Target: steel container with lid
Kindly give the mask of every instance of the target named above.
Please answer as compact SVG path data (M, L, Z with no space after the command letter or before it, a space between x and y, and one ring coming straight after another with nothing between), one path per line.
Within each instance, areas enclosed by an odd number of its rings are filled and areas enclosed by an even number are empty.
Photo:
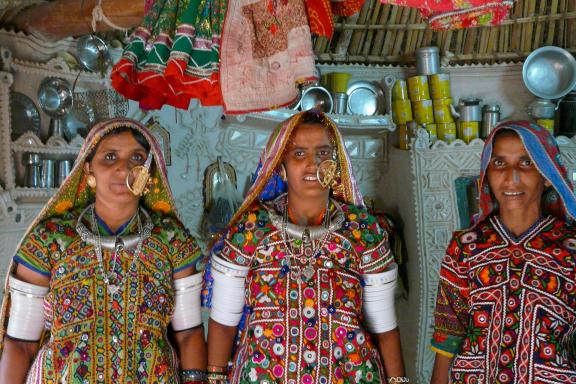
M480 137L485 139L495 127L496 127L500 120L500 106L496 104L491 105L485 104L482 109L482 123Z
M416 50L416 63L417 71L418 75L433 75L438 73L440 64L439 55L439 48L434 46L427 47L422 47Z

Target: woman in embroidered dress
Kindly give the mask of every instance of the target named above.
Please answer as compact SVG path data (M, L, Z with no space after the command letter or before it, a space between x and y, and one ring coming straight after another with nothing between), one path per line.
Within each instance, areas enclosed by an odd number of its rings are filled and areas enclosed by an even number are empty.
M317 111L306 111L292 117L278 126L271 136L261 159L256 179L244 202L231 221L226 234L215 248L211 263L213 281L208 342L208 376L214 382L224 379L242 313L245 317L240 330L229 376L231 383L339 383L382 382L386 376L401 377L404 373L394 309L394 290L397 267L388 246L387 233L379 228L374 217L365 209L352 173L351 164L336 126L327 116Z
M576 201L554 138L544 128L523 121L504 123L498 126L486 140L482 155L480 181L480 217L471 229L455 232L442 263L436 306L435 325L432 347L437 352L432 383L540 383L576 383L576 358L574 347L576 340L576 230L565 220L574 220L576 213Z
M202 278L197 268L202 256L198 246L179 220L167 179L165 165L157 142L139 123L126 119L116 119L98 124L91 130L70 175L34 221L18 247L8 276L0 330L1 348L0 383L34 383L179 383L203 376L205 367L205 345L200 317L199 294ZM169 323L173 331L172 346L167 337ZM138 193L147 180L149 190ZM183 368L181 382L179 368Z

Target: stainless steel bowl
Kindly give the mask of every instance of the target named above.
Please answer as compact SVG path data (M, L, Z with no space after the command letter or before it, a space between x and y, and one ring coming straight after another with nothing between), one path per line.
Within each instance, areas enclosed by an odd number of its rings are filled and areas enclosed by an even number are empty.
M77 42L77 53L78 59L87 70L95 72L104 72L109 68L112 63L108 47L105 41L94 35L86 35L79 38Z
M317 108L321 110L326 113L331 113L333 108L333 100L332 96L329 91L325 88L321 86L312 86L303 90L302 96L300 102L300 107L302 111Z
M529 90L538 97L546 99L557 99L562 97L572 90L576 85L576 59L567 51L561 48L554 46L545 46L535 50L528 56L523 65L523 81Z
M64 116L69 112L73 105L73 94L69 82L64 79L56 77L48 77L41 82L38 92L38 97L39 103L43 111L52 118L60 118Z

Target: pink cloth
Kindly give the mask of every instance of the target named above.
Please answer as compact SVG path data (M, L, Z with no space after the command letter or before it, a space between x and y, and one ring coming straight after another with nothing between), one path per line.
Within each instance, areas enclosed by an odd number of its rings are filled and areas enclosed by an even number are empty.
M272 109L288 105L295 101L299 93L297 84L316 80L314 58L304 0L287 0L275 2L271 0L231 0L228 5L223 31L220 78L225 113L238 114Z

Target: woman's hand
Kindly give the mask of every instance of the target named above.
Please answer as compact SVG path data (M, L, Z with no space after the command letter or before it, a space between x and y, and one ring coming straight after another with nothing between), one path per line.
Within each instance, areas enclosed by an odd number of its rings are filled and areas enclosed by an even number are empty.
M451 364L453 358L436 353L435 361L431 380L431 384L447 384L449 380L449 371Z
M386 332L375 334L373 334L375 340L383 362L386 374L388 378L397 377L405 377L405 371L401 349L400 335L398 328L394 329Z

